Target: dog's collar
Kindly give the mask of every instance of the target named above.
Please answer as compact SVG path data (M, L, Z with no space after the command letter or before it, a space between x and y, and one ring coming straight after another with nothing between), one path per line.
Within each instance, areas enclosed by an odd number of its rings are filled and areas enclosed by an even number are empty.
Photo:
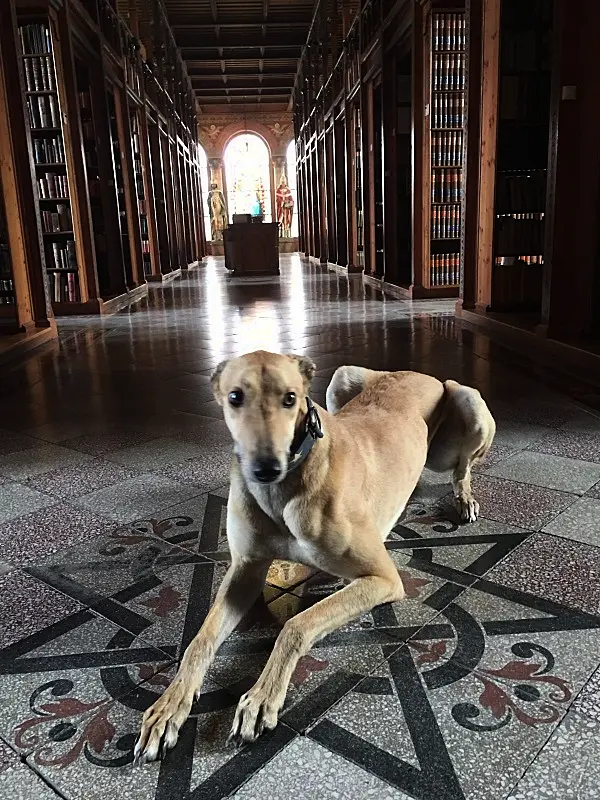
M294 437L290 450L288 464L288 472L292 471L302 464L309 454L317 439L323 438L323 433L320 419L317 410L308 396L307 399L307 412L305 417Z

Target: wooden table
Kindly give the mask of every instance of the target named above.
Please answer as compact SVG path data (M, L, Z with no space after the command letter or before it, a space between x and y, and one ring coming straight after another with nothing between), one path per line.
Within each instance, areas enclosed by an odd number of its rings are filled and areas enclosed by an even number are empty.
M258 275L262 274L279 275L278 228L277 223L236 223L224 230L224 243L225 267L236 275Z

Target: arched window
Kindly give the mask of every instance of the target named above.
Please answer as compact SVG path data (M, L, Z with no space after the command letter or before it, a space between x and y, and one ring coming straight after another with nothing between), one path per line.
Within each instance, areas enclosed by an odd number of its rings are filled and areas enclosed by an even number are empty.
M203 147L199 145L199 155L200 177L202 195L203 211L202 211L204 226L204 231L207 242L212 239L210 217L208 204L209 186L209 167L206 153Z
M299 233L298 224L297 180L296 155L296 144L293 139L288 146L286 155L288 184L293 198L293 212L291 228L291 237L298 237Z
M234 214L250 214L254 216L262 216L265 222L271 222L270 157L268 147L258 135L245 133L234 137L226 147L224 158L227 192L227 203L230 222Z

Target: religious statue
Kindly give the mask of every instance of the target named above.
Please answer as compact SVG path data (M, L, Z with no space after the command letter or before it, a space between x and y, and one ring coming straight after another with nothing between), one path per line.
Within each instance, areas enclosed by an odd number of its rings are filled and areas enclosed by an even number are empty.
M211 225L211 236L213 241L222 240L224 227L227 227L228 218L227 209L223 192L219 189L217 183L211 183L207 202L208 202Z
M285 174L282 174L281 179L276 191L276 209L277 221L281 226L281 238L290 238L291 232L294 204L293 196L291 190L288 185Z

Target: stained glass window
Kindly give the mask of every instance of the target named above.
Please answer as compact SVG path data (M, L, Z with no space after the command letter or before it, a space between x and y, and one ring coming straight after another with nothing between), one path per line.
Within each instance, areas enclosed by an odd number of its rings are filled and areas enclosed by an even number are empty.
M261 138L254 134L240 134L232 139L227 146L224 157L229 218L231 222L232 214L250 214L254 216L262 216L265 222L271 222L270 160L268 148Z

